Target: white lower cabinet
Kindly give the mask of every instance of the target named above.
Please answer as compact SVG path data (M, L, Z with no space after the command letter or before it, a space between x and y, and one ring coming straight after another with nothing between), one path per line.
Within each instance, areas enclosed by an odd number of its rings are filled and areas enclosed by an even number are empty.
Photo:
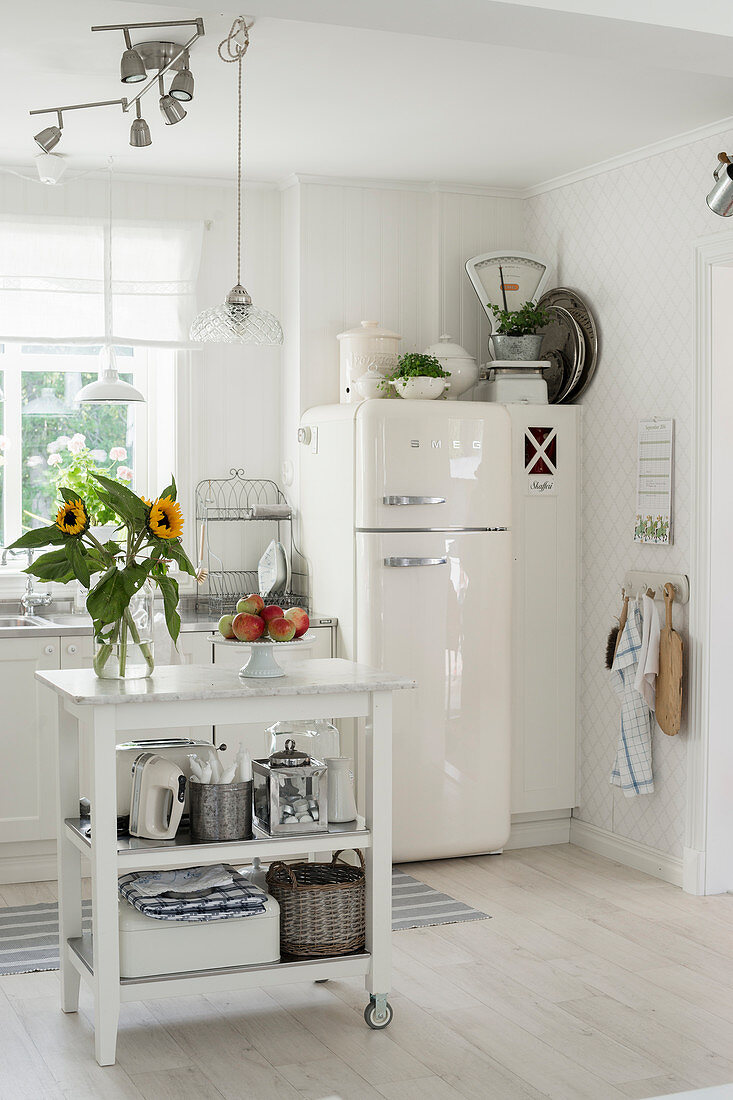
M2 701L2 720L0 724L0 844L44 840L55 836L55 773L54 762L57 721L55 701L47 690L41 690L35 678L35 671L61 668L59 638L9 638L0 642L0 697Z

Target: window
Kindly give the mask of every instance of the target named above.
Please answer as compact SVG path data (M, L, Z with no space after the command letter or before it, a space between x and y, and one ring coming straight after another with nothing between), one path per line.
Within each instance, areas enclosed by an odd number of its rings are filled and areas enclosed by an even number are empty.
M0 502L0 545L7 545L29 528L47 525L55 507L59 483L81 488L83 470L98 470L142 492L147 490L147 405L77 405L73 399L81 387L97 378L99 347L84 347L5 344L0 350L0 384L5 398L0 407ZM142 348L116 347L120 377L146 392L148 358L152 353ZM100 513L98 523L112 518Z

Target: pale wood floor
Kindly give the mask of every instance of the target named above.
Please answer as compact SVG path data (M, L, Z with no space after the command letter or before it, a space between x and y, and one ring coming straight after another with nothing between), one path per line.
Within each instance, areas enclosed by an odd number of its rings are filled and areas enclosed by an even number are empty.
M493 920L395 933L394 1022L386 1033L371 1033L362 1022L365 994L358 981L286 987L277 991L201 996L123 1005L117 1065L102 1071L93 1060L90 999L83 987L81 1013L64 1017L57 1005L56 973L0 977L0 1096L1 1100L143 1098L147 1100L296 1100L338 1097L342 1100L488 1100L641 1098L733 1081L733 897L691 898L678 889L568 845L408 866L418 878L492 914ZM0 886L0 903L11 905L53 899L54 883Z

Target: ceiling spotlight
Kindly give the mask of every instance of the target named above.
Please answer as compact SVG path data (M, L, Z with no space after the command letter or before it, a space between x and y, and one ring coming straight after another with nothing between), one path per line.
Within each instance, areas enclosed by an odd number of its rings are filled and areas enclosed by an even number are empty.
M123 83L136 83L144 81L147 75L146 69L142 58L135 48L132 47L129 30L125 28L124 32L126 48L122 55L120 67L120 78Z
M169 94L165 94L163 87L162 77L160 82L161 88L160 109L164 120L167 125L173 125L185 118L187 113L179 101L175 99Z
M173 78L170 88L170 96L179 101L188 102L193 99L194 91L194 78L192 72L187 68L179 71Z
M41 153L35 157L36 166L40 182L45 184L54 185L58 183L66 169L65 159L60 155L53 153Z
M45 128L33 137L35 142L44 153L48 153L57 145L61 138L61 127L57 125L53 125Z
M149 127L147 123L141 116L141 109L139 100L136 105L137 112L137 116L131 124L129 145L133 147L146 147L152 145L152 140Z

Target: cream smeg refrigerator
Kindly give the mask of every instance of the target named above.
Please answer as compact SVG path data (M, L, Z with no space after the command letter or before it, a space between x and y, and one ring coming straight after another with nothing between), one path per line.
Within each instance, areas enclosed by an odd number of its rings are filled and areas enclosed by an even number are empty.
M511 423L505 408L493 404L469 402L374 400L359 404L317 407L303 415L300 431L301 539L311 569L313 605L339 615L339 655L415 678L418 690L395 693L393 731L393 852L396 862L491 852L504 847L510 828L512 534L511 530Z

